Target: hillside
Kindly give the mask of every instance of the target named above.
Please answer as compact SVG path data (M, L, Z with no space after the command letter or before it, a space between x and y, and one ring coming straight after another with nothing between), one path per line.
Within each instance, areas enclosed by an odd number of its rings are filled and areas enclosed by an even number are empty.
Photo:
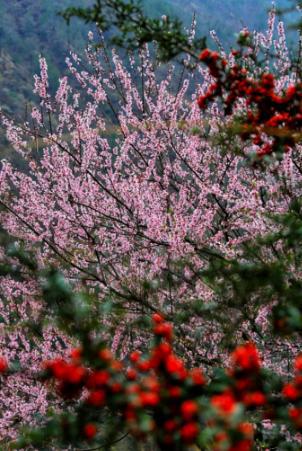
M31 98L31 92L34 72L38 69L38 55L42 54L46 56L49 66L52 85L65 68L64 60L70 48L79 49L83 48L88 29L86 25L73 20L69 27L64 23L63 19L57 16L57 12L71 5L88 5L91 0L54 0L50 1L42 0L0 0L0 105L10 112L22 114L25 110L26 101ZM189 25L194 10L197 14L200 35L208 35L209 30L214 28L224 43L228 45L234 41L234 32L244 24L251 28L264 29L266 21L266 10L271 4L270 0L198 0L193 0L185 2L181 0L144 0L146 11L149 15L168 14L177 15ZM278 6L283 6L287 4L287 0L279 0Z
M30 95L33 82L33 73L38 70L38 58L39 54L45 55L49 63L50 75L52 81L57 79L64 65L64 59L70 47L79 48L83 45L87 30L84 25L73 22L70 27L66 26L63 20L56 15L61 8L77 3L73 0L54 0L50 1L38 0L0 0L0 103L8 110L21 112Z

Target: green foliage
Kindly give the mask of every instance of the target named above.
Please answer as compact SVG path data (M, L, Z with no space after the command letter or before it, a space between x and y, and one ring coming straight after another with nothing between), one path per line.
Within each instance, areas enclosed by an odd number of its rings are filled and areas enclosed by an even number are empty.
M216 292L219 302L216 307L219 312L219 305L228 305L238 312L236 323L239 317L250 321L254 328L254 332L263 338L256 324L256 317L261 306L269 306L275 299L272 327L276 333L289 334L302 331L302 284L297 275L301 267L302 257L302 203L297 198L290 206L289 211L285 214L272 218L276 225L278 231L263 237L258 237L244 244L241 259L235 260L218 257L213 253L209 260L209 267L201 274Z
M201 39L191 42L187 34L184 33L182 23L178 18L172 19L168 16L161 18L150 18L145 14L141 3L133 0L126 2L122 0L97 0L95 4L90 8L76 8L72 7L65 10L62 15L69 24L71 17L77 17L83 20L87 23L96 23L102 31L107 31L113 28L119 30L119 33L114 35L111 40L112 44L120 46L125 46L127 49L134 50L142 47L142 45L156 41L158 46L159 56L163 61L167 61L184 52L189 53L193 55L201 49L205 47L205 41Z

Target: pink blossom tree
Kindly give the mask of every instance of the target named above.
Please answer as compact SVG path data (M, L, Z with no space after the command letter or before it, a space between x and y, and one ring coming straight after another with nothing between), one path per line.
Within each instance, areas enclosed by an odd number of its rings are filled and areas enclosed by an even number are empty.
M270 365L276 347L287 350L287 343L272 340L267 319L273 306L247 300L238 306L223 302L201 272L207 268L209 257L240 259L246 242L254 236L274 231L277 227L269 215L285 212L290 202L301 195L302 162L298 146L281 161L276 160L264 171L248 164L247 156L257 151L257 146L242 142L231 130L234 120L244 112L245 105L239 102L233 115L226 117L217 102L201 112L196 102L197 96L206 93L213 80L207 69L198 66L194 76L185 68L157 66L145 47L126 64L115 51L108 52L105 46L95 52L91 35L84 59L73 54L67 61L72 81L67 77L62 78L55 97L50 97L46 61L40 58L41 74L35 77L35 91L40 100L24 123L17 123L1 113L1 118L9 141L24 163L24 171L3 160L0 174L1 206L1 223L6 230L27 248L36 250L39 266L57 265L76 289L84 286L97 297L96 315L100 315L99 306L111 301L113 307L110 314L102 319L111 330L112 349L123 356L130 342L139 348L144 342L136 320L144 313L162 311L170 321L175 321L179 347L188 362L209 367L225 359L225 336L235 342L247 337L266 347L265 361ZM9 360L32 361L32 371L37 368L42 358L52 358L54 353L63 352L69 339L59 336L40 300L40 291L28 272L21 281L4 275L1 282L2 346ZM45 389L38 385L34 393L30 379L19 375L2 385L1 404L9 402L10 407L1 418L3 438L10 434L16 417L23 423L38 411L45 413L48 403ZM274 63L280 92L294 80L296 72L290 72L283 27L279 23L277 40L273 41L274 18L271 14L268 34L255 33L256 51L277 48L278 59ZM27 321L42 317L48 322L39 338L34 338ZM232 54L226 56L232 65Z

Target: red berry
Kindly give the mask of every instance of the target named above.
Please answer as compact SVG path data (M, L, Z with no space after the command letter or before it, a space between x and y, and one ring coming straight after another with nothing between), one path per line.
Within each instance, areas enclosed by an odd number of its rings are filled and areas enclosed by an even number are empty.
M98 371L96 371L90 375L86 385L88 388L92 388L105 385L107 384L110 378L110 373L109 375L108 371L102 370Z
M162 337L168 339L166 340L171 340L172 338L173 328L171 324L164 322L166 323L161 323L155 326L154 329L154 334Z
M299 392L295 386L291 384L285 384L282 390L282 395L291 400L296 400L299 396Z
M78 366L72 365L68 365L66 369L65 380L70 383L73 384L78 384L82 382L85 377L86 373L86 372L85 368Z
M294 421L295 421L299 420L302 414L302 410L301 408L293 407L288 410L289 417Z
M193 443L196 439L198 435L199 431L198 425L195 423L192 422L185 425L181 428L180 434L182 439L185 443L189 444Z
M48 369L53 375L56 379L61 380L65 379L66 374L67 370L67 366L66 362L62 359L57 359L46 363L46 369Z
M95 425L91 423L87 423L84 428L84 433L87 439L90 440L94 438L97 432L97 429Z
M260 358L256 346L252 343L247 343L243 345L236 348L232 355L232 359L235 366L239 367L242 370L260 370Z
M166 360L166 370L170 373L177 373L183 370L184 369L184 365L181 359L177 358L175 355L169 355Z
M110 350L106 349L103 349L99 351L99 355L98 353L100 359L106 362L108 362L112 360L113 356Z
M258 392L248 393L244 396L243 401L246 406L252 406L250 407L257 406L261 406L265 404L266 402L266 398L264 394L262 392L258 391L256 391Z
M160 383L156 377L154 376L149 376L147 377L143 378L141 382L143 387L153 392L159 392L160 390Z
M190 375L195 385L204 385L205 383L205 378L202 371L198 368L195 368L190 371Z
M209 49L205 49L200 53L199 58L200 61L204 61L208 60L211 55L211 51Z
M217 52L211 52L210 57L213 61L217 61L219 58L219 53Z
M302 371L302 355L300 355L296 358L295 363L295 369L298 371Z
M150 370L151 366L149 361L147 360L143 361L142 361L138 363L138 369L142 372L146 372Z
M198 412L198 405L195 401L189 400L185 401L184 401L181 406L181 413L184 420L191 420Z
M74 360L79 360L81 357L82 353L82 349L80 348L74 348L76 349L72 349L70 353L70 357Z
M160 398L158 394L156 393L148 392L144 392L140 394L140 399L143 407L154 407L158 405L160 401Z
M137 378L137 374L135 370L131 368L129 370L128 368L126 375L128 380L132 381L136 379Z
M116 382L117 383L113 383L111 386L111 391L114 393L118 393L122 391L122 385L120 383Z
M174 398L178 398L180 397L182 393L182 389L180 387L176 386L169 388L168 392L170 397Z
M159 314L158 313L154 313L152 316L153 321L158 324L164 322L164 318Z
M173 432L177 427L177 423L173 420L167 420L164 424L164 429L168 432Z
M134 363L138 362L140 358L141 354L139 351L135 351L131 353L130 356L130 361Z
M251 440L242 440L238 442L233 446L229 448L229 451L251 451L253 446L253 444Z
M124 414L125 416L126 421L132 421L136 419L136 415L135 411L131 408L128 407Z
M231 414L234 410L236 406L236 402L232 394L227 392L221 394L213 396L211 399L211 404L220 412L224 414Z
M154 351L163 357L164 357L171 354L172 353L172 349L170 344L165 342L161 343L156 347Z
M247 422L246 422L239 424L238 429L242 434L249 438L252 438L254 434L254 428L252 424Z
M2 357L0 357L0 373L4 373L8 368L8 365L6 359Z
M111 363L111 367L113 370L118 372L122 370L123 369L123 365L120 361L116 360L113 360Z
M199 96L199 97L197 101L197 103L200 109L205 109L205 108L207 104L208 96L204 95L203 95Z
M98 390L90 393L87 399L87 403L92 406L95 407L99 407L103 405L104 405L106 396L104 391L100 390Z

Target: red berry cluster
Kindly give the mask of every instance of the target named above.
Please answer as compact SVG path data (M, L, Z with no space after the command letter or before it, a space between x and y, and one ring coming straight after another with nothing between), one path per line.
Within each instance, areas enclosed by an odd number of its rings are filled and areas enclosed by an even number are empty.
M292 423L299 432L302 432L302 354L295 360L295 376L294 380L290 383L284 384L282 392L283 396L291 403L291 405L288 410L288 414L290 419Z
M84 404L96 413L108 406L119 411L132 434L142 440L148 433L153 433L161 449L175 449L175 445L188 445L195 442L200 431L198 418L199 406L196 400L203 392L205 381L202 371L198 369L187 370L183 361L174 354L171 345L173 333L172 326L158 314L154 314L153 318L155 343L148 358L143 358L139 352L135 351L130 356L130 366L126 369L123 363L114 359L110 351L102 348L98 353L97 358L94 362L95 369L89 369L81 364L81 350L72 350L71 361L67 362L61 358L45 363L46 375L56 380L59 393L65 398L77 397L85 390L85 397ZM93 422L88 422L80 427L86 439L92 439L97 433L97 428ZM146 411L151 413L146 421Z
M225 411L233 412L235 404L239 402L245 405L246 408L251 409L265 405L266 401L266 397L263 392L262 383L262 379L260 376L261 364L259 354L256 347L253 343L248 343L238 346L231 356L232 366L228 373L229 374L231 383L229 388L224 393L213 398L213 402L219 404L221 398Z
M240 408L240 404L245 406L246 409L252 409L264 406L267 400L262 390L262 379L260 376L261 364L259 355L254 343L248 343L238 347L233 353L231 357L232 365L228 373L230 380L229 387L221 393L212 396L210 401L217 414L218 418L217 422L223 430L215 436L215 450L238 450L247 451L252 449L253 445L253 426L248 423L234 422L234 418ZM230 443L230 447L226 448L226 443ZM233 437L236 437L235 442Z
M251 451L254 445L254 426L243 418L246 412L262 411L262 418L275 418L274 400L288 412L288 419L298 431L302 431L302 356L298 357L295 364L296 375L292 383L284 385L282 395L276 393L273 397L269 390L259 354L255 345L249 342L237 347L232 354L230 367L224 374L223 390L218 390L219 384L206 383L203 373L199 368L189 370L182 359L175 354L172 347L173 335L173 327L160 315L156 313L153 317L154 343L147 357L136 351L131 353L127 364L115 359L110 351L98 343L90 343L87 348L73 350L69 360L58 359L45 363L46 376L55 379L59 393L65 398L82 397L78 414L78 439L93 440L99 432L97 425L101 422L102 414L110 409L116 416L118 422L124 427L138 440L144 440L150 434L154 437L160 450L187 450L209 433L211 437L211 446L214 451Z
M129 370L132 382L127 391L133 396L125 411L125 417L130 428L135 431L139 424L140 409L153 409L153 427L157 441L161 449L170 450L178 449L181 444L188 445L195 442L200 431L199 420L199 405L197 399L203 392L205 379L200 369L187 370L183 361L174 354L171 346L172 334L172 326L159 315L153 315L155 343L148 359L142 359L135 351L130 357L136 373L143 373L142 378L133 380L133 369Z
M218 96L223 102L226 114L231 114L238 99L245 99L247 111L245 121L242 127L241 137L243 140L252 139L253 143L259 146L258 156L261 157L281 149L287 151L295 145L296 139L295 134L301 132L302 120L302 82L289 86L282 96L275 93L275 79L273 74L265 73L257 80L250 77L247 70L238 63L231 66L216 52L205 49L198 58L207 65L211 75L217 80L209 88L207 93L199 97L198 102L199 107L203 109ZM270 137L270 142L264 142L263 133ZM234 50L234 56L239 60L241 53Z
M87 370L83 367L78 364L74 363L68 363L63 359L56 359L52 361L45 362L44 366L49 375L56 379L57 383L57 388L60 395L66 399L71 398L78 396L82 389L87 375Z
M247 422L242 422L230 428L228 432L220 432L215 435L214 440L215 442L213 447L213 451L225 451L223 450L232 451L250 451L253 449L254 429L252 424Z
M71 352L71 361L67 362L62 359L58 359L44 363L46 371L46 376L54 378L57 382L57 387L60 395L66 399L80 396L85 388L85 394L84 405L93 410L98 410L109 404L116 403L117 407L124 402L116 401L115 397L125 393L123 385L124 380L123 367L122 363L114 359L112 354L107 348L102 348L94 355L95 365L94 369L87 368L81 364L81 359L82 352L80 349L76 349ZM97 431L95 424L90 422L85 424L81 428L86 438L90 440L96 435Z
M222 90L223 84L222 77L225 71L227 65L227 61L220 56L218 52L214 52L209 50L210 49L205 49L199 56L200 61L204 62L208 67L210 73L212 77L216 79L216 82L211 84L206 94L199 97L198 100L198 104L201 109L205 109L209 103L217 97L222 95Z
M232 391L237 402L241 402L248 408L254 408L264 406L267 400L263 392L262 379L260 376L261 363L258 351L255 345L249 342L238 347L233 353L231 357L232 359L232 368L230 371L230 375L232 379L233 383Z

